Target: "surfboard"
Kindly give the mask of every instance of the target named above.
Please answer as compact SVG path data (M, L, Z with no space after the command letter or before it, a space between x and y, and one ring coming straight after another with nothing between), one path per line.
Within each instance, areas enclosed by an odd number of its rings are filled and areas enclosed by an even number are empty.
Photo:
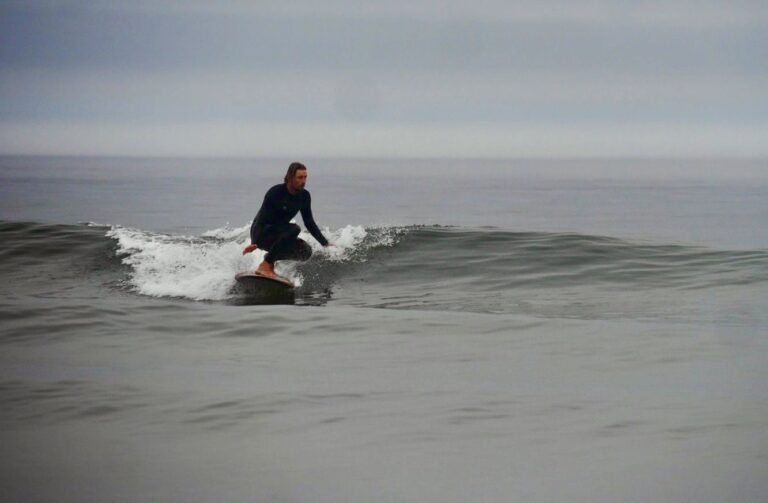
M235 275L236 281L242 285L253 287L277 287L287 289L292 289L296 286L288 279L280 276L274 277L270 277L254 272L242 272Z

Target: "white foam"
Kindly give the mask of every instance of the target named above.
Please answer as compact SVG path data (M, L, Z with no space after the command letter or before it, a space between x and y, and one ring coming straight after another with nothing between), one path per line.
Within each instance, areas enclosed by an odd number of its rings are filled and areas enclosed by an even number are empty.
M235 273L255 269L265 256L263 249L243 256L242 249L249 244L249 225L237 228L225 227L206 231L199 237L162 234L117 226L112 226L106 235L118 241L118 253L124 255L123 262L131 267L129 282L136 291L145 295L160 297L181 297L197 300L223 300L231 296ZM300 234L301 238L308 242L319 257L314 259L341 261L346 260L350 251L358 247L368 234L363 227L349 225L337 230L324 229L324 234L334 246L324 248L305 231ZM303 279L297 269L297 262L281 261L276 264L276 272L301 286Z
M118 240L118 252L125 255L122 262L132 267L129 282L141 294L160 297L184 297L196 300L220 300L228 297L236 271L246 268L253 261L253 257L242 257L241 252L245 242L245 237L224 242L184 236L169 236L130 228L114 227L106 234Z
M319 253L331 260L343 260L347 258L348 252L354 249L367 235L366 230L361 226L353 226L349 225L336 231L332 231L327 228L323 228L323 233L332 245L328 247L322 247L305 229L300 233L299 237L311 244L314 253Z
M202 237L208 237L220 239L228 239L233 240L248 234L250 228L250 224L247 224L241 227L233 228L228 224L221 228L206 231L201 234Z
M86 221L88 222L79 222L79 224L84 225L88 227L100 227L107 228L112 227L108 224L104 224L96 222L90 221Z

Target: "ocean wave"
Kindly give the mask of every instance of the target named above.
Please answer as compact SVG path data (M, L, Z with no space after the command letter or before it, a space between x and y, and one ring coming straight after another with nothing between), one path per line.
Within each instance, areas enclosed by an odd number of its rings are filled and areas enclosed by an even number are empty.
M509 311L538 299L563 303L569 296L581 303L593 298L609 304L619 298L640 306L651 295L729 287L764 286L768 280L768 250L728 251L682 245L641 242L572 233L512 232L498 229L432 226L368 227L348 225L338 229L324 229L324 233L335 246L323 249L306 231L299 235L313 247L313 256L307 263L277 262L277 272L295 282L299 301L319 298L368 307L451 309L479 311ZM5 269L43 265L58 257L80 263L92 262L90 269L100 268L123 272L125 288L141 295L190 299L200 301L224 301L238 297L233 276L239 272L255 269L265 255L261 249L243 257L242 250L249 242L249 226L213 228L196 236L176 235L120 226L43 224L31 222L0 222L3 245L0 253Z
M0 221L0 236L3 244L0 248L0 257L8 266L15 267L29 263L39 263L57 257L72 257L97 251L101 252L106 243L103 230L83 225L67 224L55 224L32 222L20 222Z
M249 225L238 228L225 227L207 231L199 236L187 236L160 234L137 229L114 226L107 232L107 236L117 241L117 252L123 262L131 267L129 282L137 293L159 297L183 297L195 300L224 300L236 295L233 278L238 272L254 270L264 258L265 252L261 249L247 255L242 255L243 248L249 244ZM358 226L347 226L337 230L325 229L325 234L335 246L323 248L305 231L299 235L313 247L314 260L335 261L347 260L349 255L367 236L366 230ZM298 263L286 261L276 263L276 272L292 281L300 288L303 283L303 277Z
M768 250L736 251L721 251L700 247L637 242L601 236L592 236L573 233L556 233L512 232L490 229L436 228L422 228L410 234L398 253L390 262L391 274L407 276L417 269L426 275L458 277L471 282L480 282L494 289L522 287L547 288L574 284L615 286L621 288L645 289L657 287L670 288L697 288L761 282L768 279Z

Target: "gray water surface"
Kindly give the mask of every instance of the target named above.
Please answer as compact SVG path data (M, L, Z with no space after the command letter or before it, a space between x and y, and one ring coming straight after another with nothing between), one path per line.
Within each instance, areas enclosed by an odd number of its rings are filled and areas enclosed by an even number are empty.
M0 499L5 502L175 501L378 502L637 501L762 502L768 489L768 245L765 161L308 161L315 219L339 245L333 253L318 248L309 262L285 269L301 283L287 305L264 305L234 289L234 273L255 260L239 254L265 189L281 180L285 161L2 158L0 164Z

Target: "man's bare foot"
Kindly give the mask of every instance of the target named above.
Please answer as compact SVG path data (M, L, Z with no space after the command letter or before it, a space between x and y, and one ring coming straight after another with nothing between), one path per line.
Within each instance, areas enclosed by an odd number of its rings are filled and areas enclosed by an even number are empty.
M278 277L274 271L272 264L265 261L262 261L255 272L264 276L273 277L273 278Z

